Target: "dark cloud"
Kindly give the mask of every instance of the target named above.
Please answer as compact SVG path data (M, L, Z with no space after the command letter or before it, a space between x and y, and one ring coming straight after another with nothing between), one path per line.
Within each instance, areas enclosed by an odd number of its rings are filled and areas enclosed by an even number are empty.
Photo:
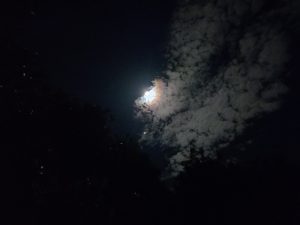
M154 108L140 107L139 116L147 114L146 132L140 140L145 143L157 142L177 150L169 159L169 168L173 177L183 171L186 163L195 158L201 161L205 158L216 158L216 153L228 145L250 125L249 121L274 111L281 107L282 97L290 90L284 81L289 72L287 66L289 60L288 45L289 41L286 29L288 25L293 19L293 1L277 1L272 4L262 1L219 0L215 1L188 1L179 7L174 16L171 31L171 38L168 50L168 64L163 76L164 86L158 106Z

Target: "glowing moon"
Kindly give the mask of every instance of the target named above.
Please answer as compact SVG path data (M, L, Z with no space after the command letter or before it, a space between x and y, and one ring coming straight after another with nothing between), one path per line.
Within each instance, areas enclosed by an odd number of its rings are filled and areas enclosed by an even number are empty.
M155 99L157 94L156 93L155 87L154 87L148 91L146 91L143 97L144 98L144 102L147 104L151 104Z
M147 89L144 93L144 95L138 98L135 102L136 106L144 109L145 110L153 110L157 107L158 107L161 101L162 93L163 95L163 90L165 89L165 85L162 80L158 79L155 79L152 83L153 85Z

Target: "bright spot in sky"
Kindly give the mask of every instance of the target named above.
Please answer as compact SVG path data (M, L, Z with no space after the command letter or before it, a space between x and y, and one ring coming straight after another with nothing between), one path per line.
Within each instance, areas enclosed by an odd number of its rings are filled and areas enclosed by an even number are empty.
M156 97L156 93L155 88L153 88L150 90L145 92L144 97L143 95L144 101L145 103L150 104Z
M140 108L141 109L149 110L153 110L157 107L158 107L162 96L163 90L165 87L163 81L157 79L151 82L154 84L148 88L147 91L145 91L143 96L139 97L135 102L136 106Z

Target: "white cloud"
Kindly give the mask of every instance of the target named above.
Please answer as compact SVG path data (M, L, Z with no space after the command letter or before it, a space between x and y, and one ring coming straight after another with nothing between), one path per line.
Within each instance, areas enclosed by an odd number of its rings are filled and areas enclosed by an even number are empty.
M249 120L280 108L282 97L288 90L283 81L287 71L286 64L289 59L287 49L288 40L283 31L289 18L287 11L288 4L283 3L280 7L261 10L264 5L263 1L218 0L183 4L175 14L173 24L171 28L171 37L168 53L168 64L163 79L163 89L158 105L154 108L137 106L140 117L146 118L146 125L147 134L142 136L141 141L145 143L159 143L164 146L172 148L173 152L169 159L169 175L175 176L184 170L185 164L194 159L215 158L217 152L228 145L248 127Z

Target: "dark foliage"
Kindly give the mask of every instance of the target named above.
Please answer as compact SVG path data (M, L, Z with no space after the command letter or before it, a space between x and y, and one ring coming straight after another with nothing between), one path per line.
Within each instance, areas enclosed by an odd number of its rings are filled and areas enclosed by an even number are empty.
M87 104L83 104L78 100L72 99L60 91L50 88L42 82L40 70L34 69L36 56L16 48L10 50L1 68L0 97L1 116L0 121L0 144L2 165L5 176L3 180L5 201L2 201L6 209L6 222L10 224L139 224L151 224L162 220L162 214L165 218L169 207L164 206L167 196L166 191L160 183L158 177L158 171L152 168L147 158L140 152L137 143L129 138L120 138L113 134L110 128L111 115L98 107Z
M181 216L177 220L179 224L281 224L297 224L299 221L300 210L299 205L299 191L300 185L298 181L299 176L298 174L299 168L288 166L276 160L260 162L257 161L242 165L224 165L213 161L195 165L182 175L177 183L177 195L178 203L185 206Z
M110 127L111 118L109 113L96 106L85 104L45 85L42 80L42 74L37 67L37 55L10 46L4 61L2 59L0 83L0 135L1 163L3 174L1 182L3 190L1 200L5 210L2 224L126 224L297 224L300 218L299 203L299 168L286 164L279 154L267 161L265 157L240 165L225 165L218 162L195 163L172 184L175 191L167 190L159 179L159 172L152 167L146 156L141 153L135 140L114 135ZM284 146L278 142L277 152L285 151ZM259 141L252 146L257 149L264 144Z

